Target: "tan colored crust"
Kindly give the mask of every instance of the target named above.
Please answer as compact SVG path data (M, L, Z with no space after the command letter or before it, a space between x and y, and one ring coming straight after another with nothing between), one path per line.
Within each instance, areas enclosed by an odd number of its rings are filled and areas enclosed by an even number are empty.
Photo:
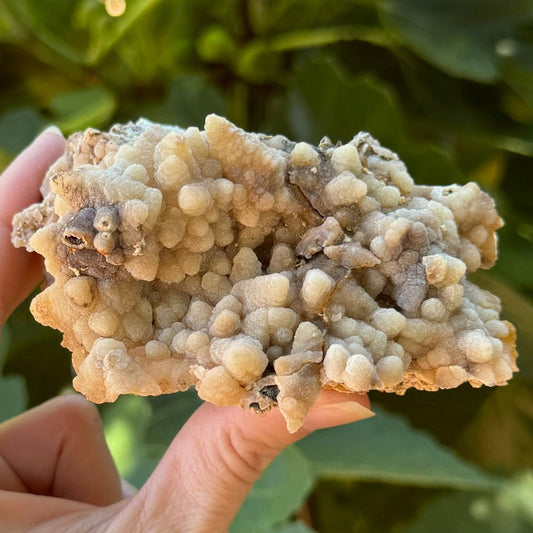
M495 231L503 224L490 197L474 183L442 187L416 186L398 157L364 132L343 146L324 139L318 147L240 130L224 118L213 115L206 118L205 131L165 126L144 121L115 126L107 133L90 130L70 136L64 156L50 168L42 187L44 200L14 217L13 243L42 254L52 283L33 301L32 312L39 321L64 332L63 344L73 352L74 386L94 402L114 401L120 394L154 395L184 390L195 384L202 398L221 405L239 405L263 412L278 404L292 432L297 430L322 387L348 392L378 390L402 394L409 388L436 390L470 382L473 386L505 384L516 370L515 327L499 318L500 300L466 280L469 272L492 266L497 256Z

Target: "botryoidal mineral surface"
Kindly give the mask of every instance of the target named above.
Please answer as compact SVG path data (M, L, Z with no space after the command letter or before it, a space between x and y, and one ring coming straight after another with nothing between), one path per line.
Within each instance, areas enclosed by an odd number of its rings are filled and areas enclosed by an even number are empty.
M469 381L474 387L506 384L516 369L515 329L499 318L499 298L466 280L468 273L492 267L497 255L495 230L503 225L491 198L474 183L441 187L415 185L402 160L367 133L359 133L345 145L323 138L318 147L280 137L245 132L219 116L209 115L203 131L156 124L143 119L135 123L117 124L107 134L93 129L70 136L63 156L50 168L42 185L43 201L14 216L13 244L44 255L48 287L33 300L31 310L38 321L64 332L63 344L72 351L76 389L93 402L113 401L121 394L156 395L184 390L195 384L201 398L219 405L240 405L263 413L277 404L292 432L299 428L322 387L363 393L372 389L402 394L409 387L426 390L448 389Z

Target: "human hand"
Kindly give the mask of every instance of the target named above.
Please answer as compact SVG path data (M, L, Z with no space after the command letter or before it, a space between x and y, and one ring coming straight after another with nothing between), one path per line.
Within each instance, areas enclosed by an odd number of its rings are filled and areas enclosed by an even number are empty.
M322 391L318 401L309 413L302 428L295 434L288 433L284 419L276 408L262 417L236 407L219 407L206 403L197 410L179 432L150 478L137 494L123 499L120 479L107 448L96 408L79 396L72 395L54 399L0 426L0 531L109 532L225 532L253 484L272 460L287 446L317 429L353 422L372 416L366 395ZM42 265L40 260L22 250L15 250L10 243L12 215L39 198L37 190L46 169L63 151L64 139L53 131L47 131L19 156L0 178L0 325L38 282Z

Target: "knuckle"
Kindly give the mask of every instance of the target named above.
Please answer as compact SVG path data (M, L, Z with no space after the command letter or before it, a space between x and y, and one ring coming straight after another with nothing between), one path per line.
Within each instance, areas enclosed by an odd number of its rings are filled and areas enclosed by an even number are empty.
M222 462L233 477L244 483L254 483L259 477L268 464L279 451L271 448L255 436L247 434L246 429L236 424L233 424L228 427L224 427L219 449L221 456Z
M91 403L80 395L74 394L61 396L51 401L56 403L55 408L56 414L63 420L66 425L87 429L88 428L95 431L101 429L102 425L101 419L98 410L95 405Z

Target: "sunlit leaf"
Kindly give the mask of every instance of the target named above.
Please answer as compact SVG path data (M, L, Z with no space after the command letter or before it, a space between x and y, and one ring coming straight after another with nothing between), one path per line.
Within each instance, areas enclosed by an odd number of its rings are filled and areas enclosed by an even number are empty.
M24 34L24 31L22 27L17 21L8 7L5 0L0 0L0 42L16 42L22 38Z
M151 398L144 398L125 396L121 397L113 404L106 405L103 409L106 438L121 474L125 477L135 486L140 487L148 478L167 449L169 444L188 418L201 402L193 389L184 393L174 394Z
M281 65L281 58L280 54L271 49L266 43L256 40L247 45L242 51L238 58L237 71L239 75L249 82L256 83L265 83L277 78Z
M220 26L210 26L201 34L196 44L196 48L199 55L204 61L212 63L232 63L237 52L236 44L226 30Z
M142 442L151 414L150 404L146 398L134 396L121 396L114 404L106 406L103 413L104 429L107 443L121 476L128 477L139 468L139 464L145 459Z
M280 51L284 51L302 49L323 46L344 41L359 40L382 46L388 46L391 44L387 35L381 28L368 26L335 26L320 28L315 28L291 32L284 34L277 35L273 38L269 40L269 45L273 50Z
M162 0L128 0L124 14L119 17L114 18L109 16L104 10L103 4L100 11L91 21L92 37L86 55L86 59L89 64L97 63L117 42L125 34L138 22L150 12Z

